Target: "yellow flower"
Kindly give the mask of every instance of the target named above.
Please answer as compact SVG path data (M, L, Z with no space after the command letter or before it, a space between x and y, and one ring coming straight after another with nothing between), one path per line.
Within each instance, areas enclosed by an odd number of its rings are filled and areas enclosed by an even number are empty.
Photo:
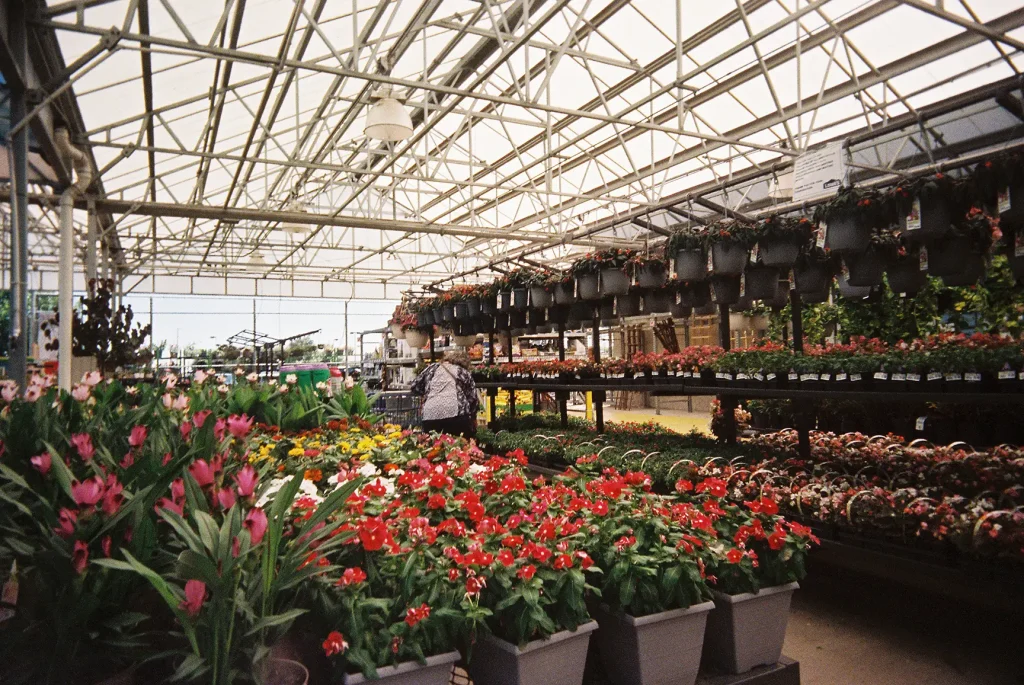
M304 455L305 451L300 447L296 447L288 451L288 456L293 457L300 457Z

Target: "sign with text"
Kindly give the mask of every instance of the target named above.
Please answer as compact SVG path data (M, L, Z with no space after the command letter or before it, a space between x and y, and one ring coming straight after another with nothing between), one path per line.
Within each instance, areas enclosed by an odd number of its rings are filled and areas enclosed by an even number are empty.
M794 163L794 178L793 201L805 201L834 195L841 185L846 173L846 157L841 141L801 154Z

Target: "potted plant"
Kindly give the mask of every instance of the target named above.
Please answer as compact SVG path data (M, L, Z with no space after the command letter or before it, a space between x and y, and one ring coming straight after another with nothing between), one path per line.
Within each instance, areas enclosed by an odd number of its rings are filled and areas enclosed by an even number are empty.
M889 289L894 293L903 293L913 296L927 283L927 248L920 246L909 246L905 241L901 241L886 272L885 277Z
M522 312L529 308L529 289L535 276L535 270L530 268L517 268L505 275L506 288L511 291L511 307Z
M707 278L707 231L701 227L684 226L675 229L669 237L666 244L666 255L672 260L677 278L682 281L699 281Z
M853 286L877 286L881 284L885 272L892 260L899 247L899 237L892 231L888 229L877 229L872 232L867 248L861 252L847 252L842 255L843 263L847 270L849 284Z
M998 219L987 214L975 206L960 220L950 227L948 234L943 238L932 243L928 251L928 267L929 273L943 278L947 285L968 285L977 281L984 273L985 261L992 247L1002 236Z
M389 321L389 326L392 337L399 339L405 339L405 330L408 328L414 328L418 322L416 314L411 311L408 303L403 300L395 309Z
M744 273L744 294L752 300L772 300L776 297L779 286L779 268L768 266L759 257L756 262L748 264Z
M478 293L480 306L480 316L494 316L498 309L497 302L500 280L496 280L489 283L480 285Z
M917 243L933 241L945 237L956 217L964 212L961 198L965 193L964 185L955 183L950 177L940 173L934 175L903 181L892 189L889 194L894 202L901 228L908 238Z
M563 280L562 274L548 269L534 271L530 276L530 306L535 309L543 309L553 305L555 289Z
M679 301L680 305L694 308L703 306L708 304L711 298L710 285L707 281L698 281L694 282L683 282L679 289L680 296Z
M674 305L679 292L674 288L664 287L647 291L643 295L643 313L650 314L669 313Z
M747 263L750 249L757 239L756 229L753 225L733 219L727 219L716 222L708 227L708 242L710 250L710 271L715 276L739 276L743 271Z
M571 272L568 271L564 272L557 272L556 277L552 279L554 283L553 296L555 304L560 305L570 305L576 302L575 280Z
M851 186L841 187L836 196L816 209L815 218L819 224L819 230L825 233L825 247L836 252L860 252L867 248L871 235L871 228L889 223L883 217L885 211L882 197L877 191L859 189Z
M842 297L849 299L862 299L867 297L871 294L872 286L855 286L849 282L849 272L845 264L837 278L837 282L839 293Z
M807 217L786 217L772 214L757 225L757 246L759 259L765 266L786 269L791 268L795 263L800 252L810 241L813 230L813 223Z
M615 304L614 316L621 317L628 317L637 316L644 312L643 307L644 297L642 293L636 291L632 291L614 298Z
M739 300L741 292L741 280L742 276L726 276L713 274L711 278L710 288L713 302L720 305L722 304L729 305L735 304Z
M627 269L632 271L634 283L640 288L645 290L661 288L666 283L668 274L668 267L663 257L637 253L632 256L627 265Z
M795 290L805 298L816 298L823 295L826 300L834 273L834 262L828 251L812 244L803 252L799 255L793 270Z
M633 251L615 248L611 248L586 255L573 264L573 271L576 276L580 295L584 299L598 299L584 295L585 288L588 294L592 294L592 278L598 275L598 297L609 297L624 294L629 290L629 279L626 273L626 266L634 255Z

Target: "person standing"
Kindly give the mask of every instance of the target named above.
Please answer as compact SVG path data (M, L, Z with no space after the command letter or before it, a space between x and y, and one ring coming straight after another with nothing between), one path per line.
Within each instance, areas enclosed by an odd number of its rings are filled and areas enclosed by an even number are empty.
M464 352L455 351L447 353L443 361L434 363L425 368L412 383L411 392L424 397L422 408L422 427L424 431L445 433L467 437L474 437L476 433L477 415L479 408L479 395L469 370L469 360Z

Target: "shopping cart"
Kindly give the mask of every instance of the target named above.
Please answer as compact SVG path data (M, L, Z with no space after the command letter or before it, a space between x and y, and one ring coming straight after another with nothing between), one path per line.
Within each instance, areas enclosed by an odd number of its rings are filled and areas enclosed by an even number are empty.
M405 390L398 391L388 391L380 393L374 405L374 412L383 416L386 422L399 425L405 428L412 428L420 426L422 419L422 398Z

